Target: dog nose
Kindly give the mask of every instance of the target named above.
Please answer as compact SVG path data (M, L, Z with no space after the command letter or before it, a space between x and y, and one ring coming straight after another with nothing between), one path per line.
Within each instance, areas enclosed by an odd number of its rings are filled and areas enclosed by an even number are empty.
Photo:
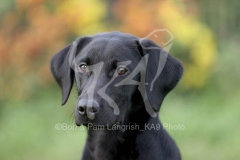
M82 115L87 114L87 113L92 115L96 114L99 110L99 108L100 108L98 103L95 101L94 100L90 101L84 100L80 100L78 104L78 112Z

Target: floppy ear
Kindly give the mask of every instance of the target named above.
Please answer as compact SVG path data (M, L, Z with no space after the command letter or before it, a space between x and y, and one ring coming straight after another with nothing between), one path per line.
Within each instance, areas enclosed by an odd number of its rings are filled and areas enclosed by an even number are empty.
M70 44L56 54L55 54L51 60L51 63L50 68L53 76L59 85L61 89L62 93L62 105L64 105L67 101L71 91L73 84L74 76L74 72L70 66L69 61L70 52L72 48L72 44Z
M71 91L73 85L74 77L75 74L73 69L75 69L75 65L74 67L75 62L74 59L77 53L91 40L91 37L81 37L83 38L78 38L71 44L67 46L63 49L62 50L55 54L51 60L50 68L53 76L59 85L61 89L62 93L62 105L64 105L67 101Z
M183 67L181 63L176 59L169 54L162 48L161 48L153 42L151 40L145 39L141 39L139 40L140 46L140 52L144 57L147 53L148 55L148 59L146 71L146 75L145 80L147 84L146 87L147 96L150 103L154 110L155 111L159 111L162 102L164 98L167 94L170 91L176 86L182 76L183 72Z

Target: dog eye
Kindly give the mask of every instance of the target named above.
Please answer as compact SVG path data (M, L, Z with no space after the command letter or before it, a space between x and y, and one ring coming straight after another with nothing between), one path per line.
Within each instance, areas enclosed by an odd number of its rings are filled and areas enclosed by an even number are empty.
M122 75L126 73L128 70L127 69L123 67L119 67L117 70L118 75Z
M79 67L83 73L87 72L87 65L86 64L82 64L80 65L79 66Z

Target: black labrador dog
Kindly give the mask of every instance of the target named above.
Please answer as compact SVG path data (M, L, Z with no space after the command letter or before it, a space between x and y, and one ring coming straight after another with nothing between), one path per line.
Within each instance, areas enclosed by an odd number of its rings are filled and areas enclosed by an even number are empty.
M84 160L177 160L181 159L179 151L175 143L164 129L159 119L158 114L162 102L167 93L173 89L177 84L182 76L183 70L182 64L153 42L147 39L141 39L132 35L119 32L107 32L91 36L81 37L63 49L54 56L51 61L51 70L54 77L61 88L62 94L62 106L67 101L75 80L78 93L78 98L75 113L75 121L78 126L83 125L87 127L88 131L88 136L82 158Z

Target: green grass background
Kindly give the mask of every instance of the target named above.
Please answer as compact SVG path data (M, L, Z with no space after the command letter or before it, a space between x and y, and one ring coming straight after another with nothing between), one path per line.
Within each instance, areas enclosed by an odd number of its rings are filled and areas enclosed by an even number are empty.
M26 102L22 102L14 101L4 104L5 107L1 108L1 112L0 125L1 129L0 136L0 160L12 159L37 160L43 159L48 160L57 159L61 160L70 159L80 159L85 141L86 135L86 130L82 130L74 128L67 130L58 130L54 128L57 123L65 123L73 127L74 123L73 115L75 95L70 96L70 102L64 107L60 106L60 95L57 89L44 89L41 95L38 95ZM240 119L239 115L240 111L238 97L232 95L239 95L239 92L224 98L219 92L212 90L205 93L179 96L172 93L167 96L160 111L160 115L162 123L169 123L172 125L184 125L184 130L167 130L175 140L180 148L183 159L200 159L211 160L215 159L222 160L230 159L234 160L240 157L239 147L240 141L239 137L240 129L238 123Z
M160 116L162 123L168 123L172 125L184 125L184 130L167 130L176 142L181 152L183 160L236 160L240 158L240 137L240 128L239 124L240 120L240 92L239 88L240 72L240 64L238 60L237 44L228 47L221 45L218 61L212 69L214 73L207 85L203 90L180 93L181 84L167 96L162 105ZM74 125L74 119L73 112L75 107L76 91L74 88L68 102L65 106L60 106L61 98L60 90L55 83L53 87L45 88L35 88L36 92L30 98L23 100L8 100L0 102L0 160L13 160L17 159L26 160L49 160L56 159L60 160L71 159L80 159L86 139L86 130L82 130L74 128L66 130L59 130L55 129L55 125L59 123L65 123L73 127Z

